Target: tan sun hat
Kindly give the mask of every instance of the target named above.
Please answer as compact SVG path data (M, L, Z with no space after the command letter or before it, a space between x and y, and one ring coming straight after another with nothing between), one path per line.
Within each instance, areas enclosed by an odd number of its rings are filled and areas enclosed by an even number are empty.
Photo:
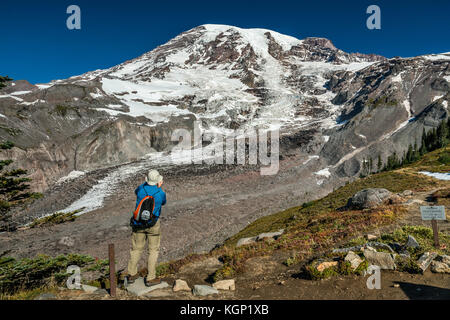
M163 180L163 177L159 173L157 170L151 169L153 170L149 170L145 180L150 185L156 185Z

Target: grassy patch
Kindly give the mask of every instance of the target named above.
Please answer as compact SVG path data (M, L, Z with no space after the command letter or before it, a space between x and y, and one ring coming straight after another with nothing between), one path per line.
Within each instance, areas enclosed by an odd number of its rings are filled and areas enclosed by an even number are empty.
M58 291L56 287L50 287L44 286L44 287L27 290L25 290L11 294L4 294L0 293L0 300L32 300L40 295L40 294L45 293L51 293L56 294Z
M371 188L385 188L392 192L396 193L406 190L421 191L430 189L444 185L444 183L429 177L413 172L403 172L396 170L397 171L382 172L353 182L343 186L321 199L309 202L298 207L294 207L278 213L260 218L226 241L224 245L235 245L240 238L255 236L263 232L276 231L296 224L300 221L312 216L324 213L332 212L346 205L349 198L362 189Z
M308 257L314 252L322 252L335 245L350 238L355 236L355 234L362 233L382 225L390 224L404 213L405 209L400 206L385 206L383 207L361 211L357 210L343 211L328 211L312 212L306 213L295 220L295 224L289 224L285 233L277 241L260 241L253 244L237 247L232 244L225 246L214 251L219 254L224 263L214 276L214 280L219 280L236 274L245 270L245 261L253 257L271 254L276 250L281 250L289 252L294 252L289 261L285 260L285 264L296 263Z
M84 209L79 209L72 212L66 213L58 212L46 217L36 219L30 224L30 228L32 228L46 226L59 224L71 221L73 221L77 218L76 214L82 211Z
M443 148L435 150L424 155L421 159L416 162L406 166L405 168L410 169L414 169L412 170L416 171L445 172L450 172L450 164L449 160L450 154L450 145Z
M409 253L411 254L411 258L417 260L423 253L428 251L435 252L439 254L450 254L450 236L439 231L439 237L440 243L445 245L447 247L445 249L435 248L434 243L433 231L430 227L418 226L404 226L397 229L391 233L382 235L379 241L387 244L392 243L396 243L405 244L408 239L408 235L412 236L416 239L420 246L420 248L414 249L408 249Z
M355 181L339 188L323 198L305 203L278 213L263 217L255 221L238 233L227 240L221 248L214 250L216 254L220 255L224 263L223 267L216 272L215 279L217 280L231 276L245 269L245 260L255 256L269 254L275 250L284 250L296 252L283 263L286 265L293 265L309 256L314 252L325 250L339 242L346 241L353 237L352 245L364 244L366 240L356 235L366 232L383 225L391 224L407 210L401 206L387 206L366 210L357 210L343 211L339 209L345 206L349 198L362 189L371 188L384 188L394 193L410 190L417 192L425 191L446 186L446 182L437 180L418 173L418 169L430 171L432 167L439 166L440 172L444 172L442 165L438 160L441 154L450 149L448 147L428 153L419 161L406 167L397 170L381 172ZM263 232L276 231L280 229L287 230L278 240L270 243L262 242L236 248L237 241L242 238L255 236ZM439 194L440 199L447 199L445 194Z

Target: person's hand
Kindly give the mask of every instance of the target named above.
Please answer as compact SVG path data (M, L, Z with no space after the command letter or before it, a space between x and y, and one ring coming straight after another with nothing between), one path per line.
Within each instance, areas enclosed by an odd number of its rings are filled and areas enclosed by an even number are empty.
M161 187L163 183L163 181L162 181L158 183L157 186L158 188L162 188Z

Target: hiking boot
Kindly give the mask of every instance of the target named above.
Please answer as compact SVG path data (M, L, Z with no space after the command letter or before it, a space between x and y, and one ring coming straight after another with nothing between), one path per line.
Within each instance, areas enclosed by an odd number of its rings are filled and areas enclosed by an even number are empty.
M161 280L157 278L152 280L147 280L145 277L144 282L145 286L148 287L149 287L160 284L161 282Z
M129 276L126 276L127 283L130 284L134 283L136 279L137 280L139 278L139 274L137 272L137 274L133 276L127 275Z

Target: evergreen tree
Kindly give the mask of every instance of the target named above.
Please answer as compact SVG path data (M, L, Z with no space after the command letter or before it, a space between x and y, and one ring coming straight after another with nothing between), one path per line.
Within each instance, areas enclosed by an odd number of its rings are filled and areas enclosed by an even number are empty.
M9 159L0 161L0 231L6 231L10 229L7 220L9 217L9 212L12 207L20 204L27 199L39 197L40 193L32 193L28 191L30 186L27 182L31 181L31 179L23 177L28 171L21 169L5 170L14 161ZM0 144L0 149L10 149L15 145L11 142L7 141L7 142Z
M382 169L383 164L382 163L381 155L378 155L378 159L377 166L378 171L381 171Z
M0 76L0 89L6 86L6 82L8 81L12 81L14 79L12 79L7 76Z

